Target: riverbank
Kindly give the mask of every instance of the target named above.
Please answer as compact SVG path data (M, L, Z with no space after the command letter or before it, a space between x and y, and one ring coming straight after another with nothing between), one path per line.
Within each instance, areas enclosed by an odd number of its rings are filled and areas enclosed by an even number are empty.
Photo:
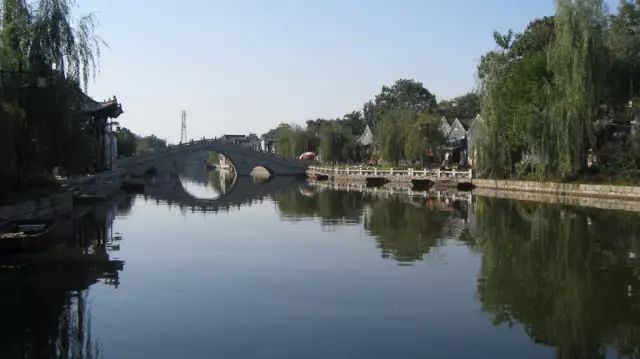
M508 192L523 192L561 196L613 199L619 199L640 201L640 187L593 184L579 184L548 182L523 181L503 180L473 179L472 184L477 189L484 189Z
M73 211L73 194L70 192L62 192L35 199L29 200L19 203L4 206L0 206L0 221L5 220L9 221L13 220L48 219L55 218L67 215Z
M471 170L462 170L394 169L382 169L366 167L320 166L310 166L307 172L308 178L314 181L325 181L362 184L371 187L392 186L397 185L414 189L424 189L424 183L438 187L459 187L465 185L476 188L500 191L516 191L561 196L631 200L640 201L640 186L626 186L599 184L586 184L506 180L473 179Z
M308 178L318 181L325 181L348 182L362 183L368 186L380 186L388 184L395 185L418 187L421 189L433 186L440 187L449 187L470 186L472 181L472 170L465 170L415 169L411 168L405 169L388 168L384 169L374 167L311 166L307 170Z
M74 201L104 201L117 195L122 189L126 175L125 171L121 169L116 169L103 172L94 175L80 176L60 181L61 186L58 192L51 193L34 198L0 206L0 221L24 220L37 219L49 219L61 217L70 214L74 209Z

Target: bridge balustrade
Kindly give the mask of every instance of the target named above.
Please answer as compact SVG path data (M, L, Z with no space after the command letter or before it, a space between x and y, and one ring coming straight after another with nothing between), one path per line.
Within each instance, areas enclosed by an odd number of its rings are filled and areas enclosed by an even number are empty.
M450 170L442 170L438 169L434 170L422 169L396 169L392 168L386 169L355 167L340 167L336 166L332 167L314 166L310 166L308 170L310 174L331 175L337 175L344 174L348 176L356 175L363 176L380 176L403 177L426 177L440 179L472 179L472 170L458 170L454 169Z

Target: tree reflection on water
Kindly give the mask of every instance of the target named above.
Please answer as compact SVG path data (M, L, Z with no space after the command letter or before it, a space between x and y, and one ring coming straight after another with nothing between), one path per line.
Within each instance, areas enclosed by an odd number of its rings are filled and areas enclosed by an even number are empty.
M238 200L238 207L258 203L267 198L275 204L279 216L286 221L314 220L331 231L362 226L385 260L404 265L417 264L436 248L450 244L452 240L480 253L478 280L476 298L495 326L521 328L535 342L554 347L558 358L598 358L611 356L614 351L621 356L640 358L640 214L580 208L550 204L477 197L473 198L435 194L430 197L378 194L355 191L321 190L275 180L255 186L269 190L247 192L245 200L235 190L248 187L240 180L228 195ZM44 253L17 257L2 262L0 308L3 324L0 328L0 357L100 357L103 351L99 339L92 334L89 287L97 281L117 288L124 263L113 259L113 252L118 250L121 235L112 231L114 216L128 214L136 197L126 197L83 213L72 223L74 235ZM221 188L218 176L207 181Z
M112 203L105 206L97 208L64 225L73 226L71 238L62 238L56 246L42 253L25 255L3 259L3 267L0 271L0 283L3 293L0 297L0 315L2 322L0 329L0 357L50 358L92 358L101 357L101 345L91 332L91 313L88 297L88 288L99 280L116 288L119 282L119 274L125 263L110 258L110 253L118 249L119 235L112 233L111 227L116 209ZM118 211L127 211L132 204L131 200L118 203Z
M356 191L318 190L320 191L292 191L276 196L277 204L282 216L291 220L299 220L307 218L318 218L323 225L363 224L366 231L375 239L384 258L391 257L399 262L413 262L419 260L445 238L461 236L465 225L467 206L461 201L447 202L448 197L420 199L404 196L382 196Z
M491 315L495 324L512 326L520 322L530 337L537 342L555 346L558 358L605 358L605 347L610 346L616 347L620 355L640 358L640 301L638 295L640 284L640 262L636 256L639 250L640 214L576 208L533 202L519 202L497 199L477 198L474 203L476 224L473 232L476 245L483 251L478 291L484 310Z
M427 206L419 202L409 202L404 198L397 196L393 196L374 202L368 210L365 222L365 229L375 238L383 257L391 257L400 262L411 262L420 260L444 239L444 230L447 224L455 218L454 213L441 207Z

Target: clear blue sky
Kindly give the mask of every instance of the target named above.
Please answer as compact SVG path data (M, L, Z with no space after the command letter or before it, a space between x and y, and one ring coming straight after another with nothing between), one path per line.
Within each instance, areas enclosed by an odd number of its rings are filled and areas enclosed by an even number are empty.
M188 114L189 137L211 137L226 133L262 133L282 122L303 124L307 119L336 117L361 108L363 103L373 97L384 84L391 84L398 78L412 78L421 82L440 99L448 99L472 90L476 84L475 69L481 55L494 48L492 31L523 30L531 19L553 13L553 0L458 0L372 1L329 0L307 1L282 0L243 1L183 0L80 0L79 13L95 12L99 21L98 33L110 46L103 51L99 77L89 86L89 94L99 100L116 94L123 104L126 113L119 118L120 123L138 133L153 134L177 143L180 135L180 112L184 109ZM618 0L608 0L611 11L615 11Z

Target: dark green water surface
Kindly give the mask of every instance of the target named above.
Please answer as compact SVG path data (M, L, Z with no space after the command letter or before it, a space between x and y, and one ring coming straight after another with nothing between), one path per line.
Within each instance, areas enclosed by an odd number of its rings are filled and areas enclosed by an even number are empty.
M640 357L640 214L440 193L430 198L313 188L290 179L276 179L263 184L247 179L235 180L198 172L156 183L143 194L125 196L78 213L71 226L73 234L43 254L4 258L0 276L0 358L81 357L130 358L588 358Z

